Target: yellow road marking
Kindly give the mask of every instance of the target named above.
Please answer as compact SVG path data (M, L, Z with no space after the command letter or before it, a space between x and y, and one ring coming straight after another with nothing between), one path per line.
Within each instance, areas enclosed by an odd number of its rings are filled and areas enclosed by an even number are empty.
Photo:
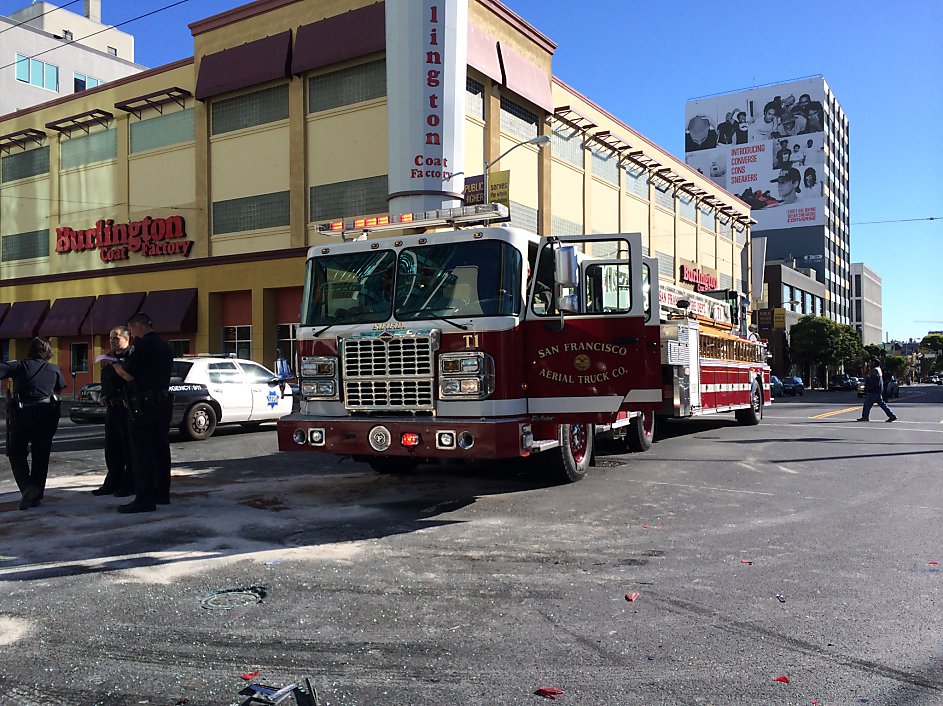
M858 406L835 410L824 413L810 417L812 419L821 419L830 417L846 413L860 410L861 406L859 404Z

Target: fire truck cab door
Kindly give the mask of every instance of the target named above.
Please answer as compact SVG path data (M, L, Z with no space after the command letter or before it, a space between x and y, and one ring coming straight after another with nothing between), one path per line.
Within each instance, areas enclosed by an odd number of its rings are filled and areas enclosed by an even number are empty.
M627 409L634 391L641 390L660 399L660 365L642 364L646 359L657 358L657 326L646 326L646 313L657 322L658 310L648 297L652 294L643 275L643 260L640 233L567 236L546 240L537 254L536 271L531 283L524 327L528 411L533 416L570 422L611 423L620 409ZM570 257L556 255L573 247ZM554 264L570 265L559 270Z

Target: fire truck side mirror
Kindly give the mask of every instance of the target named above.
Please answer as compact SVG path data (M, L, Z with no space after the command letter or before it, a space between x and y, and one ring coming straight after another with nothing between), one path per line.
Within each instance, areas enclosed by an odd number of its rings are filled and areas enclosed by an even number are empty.
M579 266L576 250L574 246L564 246L555 251L554 255L556 284L564 288L573 288L578 286Z

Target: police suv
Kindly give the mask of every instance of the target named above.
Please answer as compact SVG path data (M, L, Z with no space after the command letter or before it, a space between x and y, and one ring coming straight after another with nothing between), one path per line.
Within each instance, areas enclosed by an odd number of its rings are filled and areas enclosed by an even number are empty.
M292 412L292 388L265 367L249 360L229 357L194 355L174 359L169 390L173 397L173 412L171 427L178 427L184 436L194 440L204 440L212 435L217 425L238 423L247 426L254 426L266 421L273 421Z

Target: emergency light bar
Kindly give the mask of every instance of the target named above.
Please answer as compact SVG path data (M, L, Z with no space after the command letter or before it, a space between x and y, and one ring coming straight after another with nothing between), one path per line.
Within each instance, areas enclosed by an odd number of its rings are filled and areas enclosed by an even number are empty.
M420 212L399 214L394 216L389 214L338 220L318 225L318 232L325 235L346 235L356 233L377 232L407 228L426 228L439 226L509 220L508 208L497 202Z

